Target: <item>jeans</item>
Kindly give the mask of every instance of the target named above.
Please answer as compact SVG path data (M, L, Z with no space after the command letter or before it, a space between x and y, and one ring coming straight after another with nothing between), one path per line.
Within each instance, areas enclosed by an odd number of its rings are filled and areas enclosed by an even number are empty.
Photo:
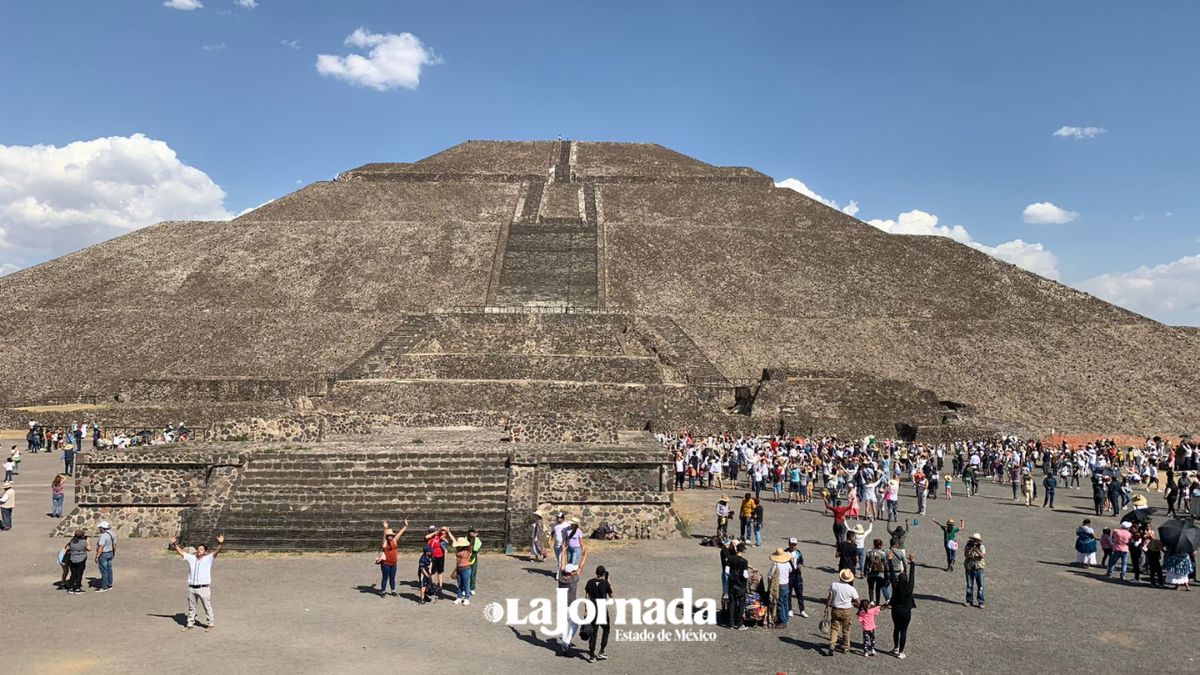
M847 527L845 523L839 523L835 522L833 525L833 529L835 540L835 546L842 541L844 541L847 533Z
M756 521L753 521L752 526L755 543L756 546L761 546L762 540L762 536L763 524Z
M478 559L477 556L475 560L471 566L471 580L470 585L471 593L474 594L476 590L477 586L478 574Z
M99 557L98 565L101 576L101 580L100 584L101 588L112 588L113 584L113 573L112 562L114 555L112 552L104 552Z
M64 457L64 473L69 476L73 476L74 456Z
M457 568L457 598L465 600L469 600L471 596L471 592L470 588L471 582L471 573L472 571L470 567L465 567L461 568Z
M764 483L760 480L756 479L753 482L753 488L755 502L760 500L760 494Z
M395 587L396 565L390 565L385 563L380 565L381 572L382 576L380 586L380 592L384 593L388 591L389 584L393 592L395 592Z
M7 482L11 481L13 477L13 471L11 470L5 470L5 474L4 481Z
M12 508L0 508L0 529L9 530L12 528Z
M580 562L581 554L581 549L578 547L574 547L568 546L566 549L566 562L569 564L577 564Z
M858 562L857 567L857 572L861 575L865 573L865 552L863 548L857 548L857 558Z
M1112 551L1107 567L1106 576L1111 577L1114 568L1120 561L1120 578L1124 579L1126 573L1128 568L1128 564L1129 560L1127 551Z
M779 591L779 596L776 604L777 620L778 625L787 627L790 608L790 586L786 585L781 585Z
M601 631L603 631L603 636L600 642L600 653L603 654L606 650L607 644L609 639L610 625L607 623L599 623L595 620L591 625L591 633L588 640L589 652L590 656L595 656L596 652L596 643Z
M78 562L69 562L70 576L67 589L76 591L81 590L83 577L86 566L86 560Z
M971 604L976 603L981 606L985 604L984 591L984 569L966 570L966 603ZM977 589L977 592L973 594L973 589Z
M63 508L64 499L65 495L52 495L52 510L51 515L55 517L61 517Z
M868 598L877 605L882 605L886 600L890 600L890 584L888 584L886 577L880 576L868 576L867 580L868 586Z
M1044 490L1044 496L1043 507L1048 505L1050 508L1054 508L1054 504L1055 490Z
M918 489L916 497L917 499L917 511L922 514L925 513L926 507L926 491Z
M750 540L751 532L751 519L748 517L740 517L740 538L744 541Z
M798 606L799 612L805 612L804 586L803 577L797 572L793 572L790 581L790 597L796 600Z
M894 500L886 500L887 508L887 521L894 521L898 520L897 509L898 501Z

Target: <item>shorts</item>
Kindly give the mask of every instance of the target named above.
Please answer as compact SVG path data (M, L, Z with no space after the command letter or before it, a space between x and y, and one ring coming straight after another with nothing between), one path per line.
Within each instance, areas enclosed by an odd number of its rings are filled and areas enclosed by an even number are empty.
M789 483L789 491L795 493L799 493L801 489L801 484L797 481L793 481Z
M432 558L431 567L431 574L441 574L444 572L445 564L445 556L441 557L436 557Z

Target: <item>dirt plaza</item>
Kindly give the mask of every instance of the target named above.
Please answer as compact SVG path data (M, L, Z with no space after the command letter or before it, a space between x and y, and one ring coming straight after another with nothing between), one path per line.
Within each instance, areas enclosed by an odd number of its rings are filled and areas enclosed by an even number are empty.
M99 572L90 558L85 578L92 589L76 597L55 589L60 573L54 557L64 540L49 538L49 482L61 465L56 455L26 455L16 482L19 498L12 531L0 534L0 576L9 628L0 649L6 673L102 673L161 672L198 668L216 672L472 672L484 668L497 673L562 672L591 669L619 672L859 672L866 667L884 667L899 672L996 672L1038 668L1072 672L1150 667L1167 672L1190 672L1195 666L1189 654L1163 649L1165 634L1194 620L1200 595L1104 579L1100 573L1073 568L1073 530L1092 507L1087 490L1062 490L1058 511L1027 508L1012 501L1008 487L985 482L979 498L934 499L909 536L909 550L917 556L917 604L905 661L881 653L872 662L855 653L825 657L817 649L826 642L817 629L821 600L833 578L832 522L812 505L766 503L765 544L746 553L751 565L765 571L771 551L796 535L806 559L805 587L810 619L793 618L788 628L732 631L722 626L684 626L624 627L608 647L609 660L594 664L579 658L557 658L554 643L532 626L509 626L484 616L489 603L513 600L523 608L536 598L553 598L556 587L549 564L531 563L523 553L484 555L480 567L479 594L468 608L451 604L451 593L434 606L415 602L416 553L401 552L398 597L379 597L373 554L220 554L212 571L217 630L184 632L186 567L159 539L120 539L112 592L95 593ZM608 567L617 596L674 600L690 587L694 598L719 598L719 563L716 549L699 546L699 536L708 533L717 490L679 492L675 501L689 532L669 541L590 542L586 578L598 563ZM927 518L951 517L966 519L966 532L981 532L989 549L986 610L963 607L964 575L942 571L941 533ZM891 626L885 610L877 628L880 651L891 648ZM909 518L915 501L906 492L900 506ZM409 536L427 524L412 522ZM1161 506L1161 495L1151 494L1151 504ZM1101 517L1097 528L1116 524Z

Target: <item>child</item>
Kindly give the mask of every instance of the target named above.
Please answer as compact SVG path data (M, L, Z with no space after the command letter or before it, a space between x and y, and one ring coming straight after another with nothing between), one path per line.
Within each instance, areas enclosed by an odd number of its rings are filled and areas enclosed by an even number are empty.
M947 500L952 500L952 489L953 477L948 474L943 477L945 482L945 496Z
M420 591L419 604L424 605L427 601L435 604L437 601L437 596L432 593L433 586L431 569L432 567L432 557L430 548L426 546L419 560L418 569L419 583Z
M1107 567L1112 551L1112 546L1110 537L1111 533L1111 528L1104 528L1100 540L1100 545L1103 552L1103 556L1099 567Z
M861 626L863 631L863 655L866 657L872 657L876 655L875 644L875 638L876 618L882 608L873 604L869 599L865 598L860 600L859 605L859 610L857 614L857 619Z

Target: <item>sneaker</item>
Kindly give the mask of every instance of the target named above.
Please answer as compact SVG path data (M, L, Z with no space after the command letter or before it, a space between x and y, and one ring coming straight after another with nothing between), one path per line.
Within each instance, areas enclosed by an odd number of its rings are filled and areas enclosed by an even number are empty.
M102 593L107 591L111 589L108 588L101 588L97 590L97 592Z
M897 658L901 659L905 659L906 658L906 654L902 652L900 652L897 656Z
M464 599L462 603L464 605L470 605L470 600L468 599Z
M791 610L789 610L789 616L796 616L796 615L795 611Z
M460 598L456 598L452 603L458 605L462 603L462 599Z
M597 656L596 658L599 660L605 660L608 658L605 652L601 651Z
M800 617L804 618L808 618L809 616L807 612L802 610L799 614Z
M215 626L211 625L205 627L205 632L208 633L215 631Z
M593 655L589 655L587 659L588 663L594 663L597 661L597 657Z
M979 609L984 609L985 607L986 606L982 603L981 602L978 606Z

